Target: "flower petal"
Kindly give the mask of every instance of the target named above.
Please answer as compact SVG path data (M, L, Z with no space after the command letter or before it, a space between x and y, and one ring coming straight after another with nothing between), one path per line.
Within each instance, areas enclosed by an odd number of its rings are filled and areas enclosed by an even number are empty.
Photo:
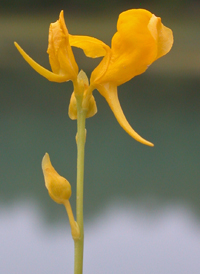
M106 44L102 42L102 41L92 37L86 36L73 35L69 35L69 41L70 45L82 49L87 57L96 58L100 57L105 56L107 51L109 48Z
M105 68L106 56L103 59L93 72L91 76L91 82L95 82L96 84L109 83L114 83L118 86L130 80L135 76L144 72L153 61L165 54L170 50L172 43L171 41L172 37L172 33L160 23L160 19L152 19L152 13L143 9L131 9L120 14L117 24L117 31L112 38L110 62L101 78L98 77L99 73ZM157 36L155 40L155 32Z
M157 54L156 59L157 59L168 53L170 51L173 44L173 35L172 30L164 26L161 22L161 18L157 17L153 14L148 24L148 28L156 42L157 46Z
M50 24L49 33L49 42L47 52L49 55L49 61L53 72L57 74L64 75L66 75L67 78L71 80L75 80L77 76L78 72L78 67L75 60L71 47L69 43L69 34L67 28L65 24L63 11L61 11L59 18L60 19L55 22Z
M37 72L41 75L46 78L50 81L57 82L64 82L70 80L64 75L59 75L52 72L46 69L37 63L28 55L25 52L15 41L14 44L20 53L29 65Z
M138 134L134 131L128 122L123 112L118 98L117 87L117 86L109 84L105 85L99 85L97 88L100 93L106 100L114 114L118 122L123 129L133 138L139 142L140 142L143 144L150 146L154 146L152 143L144 139Z

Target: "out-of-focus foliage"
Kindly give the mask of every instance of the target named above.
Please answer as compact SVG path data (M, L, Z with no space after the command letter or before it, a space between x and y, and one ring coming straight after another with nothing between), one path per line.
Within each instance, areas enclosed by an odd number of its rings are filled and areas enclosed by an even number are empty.
M80 11L85 10L98 12L99 11L104 11L104 12L116 9L117 7L122 6L126 8L132 7L136 8L143 7L151 5L156 6L161 6L167 10L176 11L185 8L189 8L193 9L194 6L198 5L198 0L167 0L163 1L155 0L147 1L149 0L140 0L142 1L134 0L108 0L110 1L104 0L99 1L87 0L64 0L66 1L60 0L19 0L1 0L0 5L1 11L4 10L18 11L22 10L24 11L25 9L35 11L43 9L50 9L55 7L61 9L65 8L73 10Z

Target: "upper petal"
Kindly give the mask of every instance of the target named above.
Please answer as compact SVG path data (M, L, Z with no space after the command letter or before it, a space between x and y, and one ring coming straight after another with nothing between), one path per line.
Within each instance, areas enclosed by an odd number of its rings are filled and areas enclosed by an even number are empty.
M102 83L107 83L111 82L116 84L117 86L120 85L145 71L151 63L161 56L167 53L170 49L172 44L171 40L171 36L169 33L159 20L151 20L153 14L146 10L142 9L131 9L120 14L117 24L117 31L112 39L110 61L105 72L100 79L98 76L99 72L105 67L106 57L105 57L93 72L91 78L91 82ZM156 33L156 40L155 37L155 33ZM158 18L154 16L153 18Z
M77 47L82 49L87 57L95 58L105 56L103 59L103 62L100 63L101 65L99 70L99 65L97 68L98 71L97 72L95 75L95 80L99 79L100 78L104 75L107 70L109 63L110 63L111 51L110 47L100 40L97 39L93 37L85 36L81 36L69 35L69 42L71 46ZM91 78L93 82L94 82L94 79Z
M69 34L67 28L65 24L63 11L61 11L59 18L60 19L55 22L50 24L49 33L49 42L47 52L49 55L49 59L52 70L54 73L62 75L66 75L70 80L72 80L76 79L78 72L78 67L73 54L71 47L69 43Z
M92 37L88 36L70 35L69 36L69 41L70 45L82 49L87 57L95 58L105 56L107 51L109 47L104 43L102 41Z

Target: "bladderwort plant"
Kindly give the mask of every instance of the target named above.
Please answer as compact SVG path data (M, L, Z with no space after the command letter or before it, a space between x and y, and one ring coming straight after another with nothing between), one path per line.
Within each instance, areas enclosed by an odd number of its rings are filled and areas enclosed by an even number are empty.
M71 228L71 232L74 242L74 274L82 274L83 266L84 231L83 218L83 196L84 174L84 156L86 136L86 131L85 127L86 119L95 115L97 111L96 103L92 92L96 89L106 100L121 127L132 137L143 144L153 147L152 143L144 139L134 131L128 122L121 108L118 96L117 87L130 80L137 75L141 74L156 60L169 52L173 43L173 36L172 31L161 23L161 18L157 17L149 11L142 9L132 9L121 13L119 16L117 24L117 31L112 38L111 48L103 42L95 38L87 36L70 35L65 24L63 11L61 11L59 18L56 22L50 24L49 33L49 42L47 51L52 71L50 71L41 66L25 53L23 49L15 42L16 47L23 57L34 70L50 81L61 83L62 82L72 81L74 89L71 96L68 113L70 118L77 121L77 133L76 137L77 149L77 176L76 199L76 220L75 220L69 200L71 193L71 185L66 179L58 174L52 165L48 153L45 154L42 160L42 168L44 176L45 184L51 198L56 202L65 206L68 215ZM94 58L103 57L99 64L93 71L89 81L85 73L79 69L73 54L72 47L76 47L82 49L87 57Z

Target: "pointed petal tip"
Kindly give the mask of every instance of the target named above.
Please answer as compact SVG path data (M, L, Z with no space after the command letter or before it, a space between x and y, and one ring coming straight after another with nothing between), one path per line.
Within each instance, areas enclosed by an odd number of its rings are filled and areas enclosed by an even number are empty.
M14 43L15 47L18 49L19 53L21 48L19 45L15 40Z
M50 158L48 153L45 153L44 157L43 155L42 164L42 168L43 170L46 166L50 164L51 166Z
M124 124L124 122L122 126L122 124L120 124L125 131L133 138L137 141L145 145L152 147L154 147L154 144L141 137L138 133L133 130L129 124L130 123L126 124L128 123Z
M64 12L65 11L61 10L59 16L60 19L64 19Z
M142 144L144 144L151 147L154 147L154 144L150 142L145 140L145 143Z
M43 159L49 158L49 154L46 152L43 157Z

